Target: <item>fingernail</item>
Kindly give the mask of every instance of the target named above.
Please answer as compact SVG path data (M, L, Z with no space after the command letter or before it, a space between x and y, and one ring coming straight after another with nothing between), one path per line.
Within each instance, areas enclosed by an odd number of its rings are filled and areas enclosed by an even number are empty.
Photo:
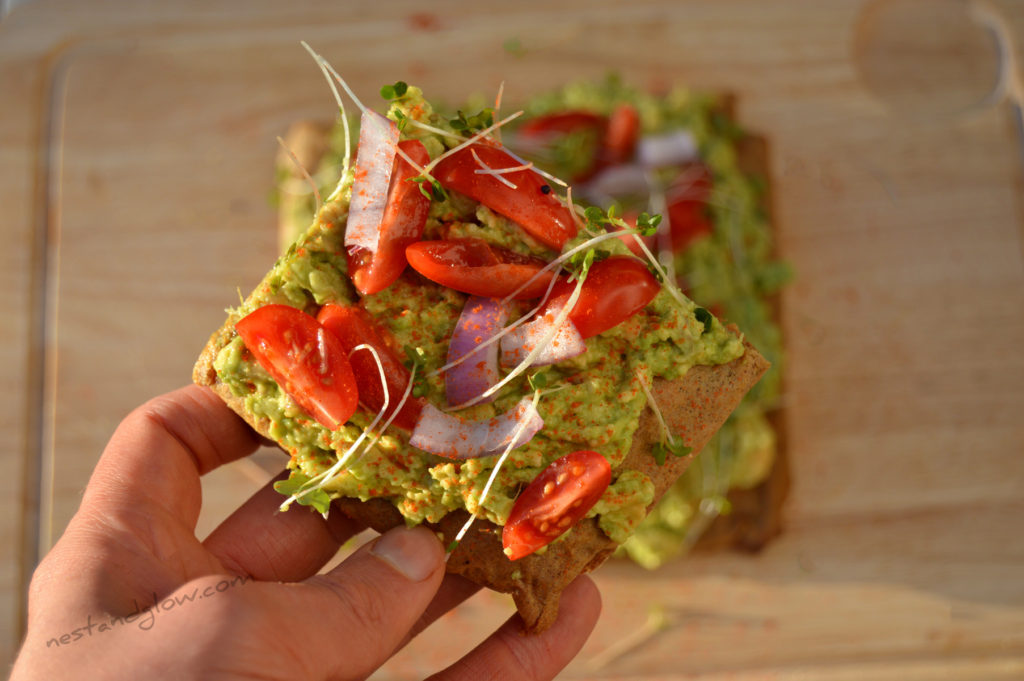
M386 562L412 582L420 582L432 575L437 568L443 555L438 539L425 527L410 528L400 527L391 530L380 537L371 548L371 553Z

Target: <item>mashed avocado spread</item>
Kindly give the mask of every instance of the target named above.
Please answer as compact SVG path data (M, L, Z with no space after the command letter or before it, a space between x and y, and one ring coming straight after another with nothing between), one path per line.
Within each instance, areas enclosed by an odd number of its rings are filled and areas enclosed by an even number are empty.
M333 496L388 499L411 524L438 520L451 511L461 508L502 526L519 491L555 459L579 449L593 449L608 459L614 471L611 485L591 512L607 535L621 544L636 529L655 493L651 480L639 472L615 470L629 451L638 420L647 403L641 383L649 385L653 378L679 379L691 366L727 363L743 354L742 341L715 319L699 321L697 305L687 300L681 305L663 288L647 307L610 330L587 339L586 353L552 366L535 367L501 391L492 403L475 405L459 412L459 416L478 421L508 411L524 396L534 394L530 382L546 385L537 407L545 425L526 445L513 450L481 506L481 493L498 457L453 461L409 446L409 434L394 427L324 487ZM378 323L391 332L401 347L414 349L421 363L416 369L416 392L441 410L447 409L443 377L434 373L445 361L449 340L467 296L434 283L409 270L391 286L375 295L359 296L349 281L343 240L352 180L349 176L315 216L309 229L296 240L242 306L229 311L232 323L266 303L283 303L312 313L329 302L362 305ZM343 426L330 432L305 413L253 359L237 335L221 349L214 364L219 380L245 401L246 410L271 422L271 434L289 454L291 475L311 477L329 468L375 416L361 409ZM466 197L451 191L433 200L423 239L475 236L522 253L550 259L556 254L527 236L518 225ZM392 100L387 116L400 125L403 139L420 138L433 158L459 143L450 122L435 113L418 88L410 87ZM628 254L628 248L616 238L601 242L602 254ZM408 118L454 134L445 135L408 124ZM583 233L564 246L569 248L589 238Z

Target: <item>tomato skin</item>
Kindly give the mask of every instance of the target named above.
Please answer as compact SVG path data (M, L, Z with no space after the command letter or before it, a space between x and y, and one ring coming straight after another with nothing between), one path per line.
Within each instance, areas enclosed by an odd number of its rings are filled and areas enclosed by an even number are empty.
M567 179L574 183L584 182L594 176L602 167L601 158L603 141L606 134L607 121L604 116L588 111L571 110L551 113L531 118L516 133L517 141L527 153L542 157L568 135L576 135L581 138L574 145L580 158L570 171L571 175Z
M602 496L611 482L611 466L604 456L592 450L579 450L556 460L541 472L517 497L502 533L503 549L510 560L518 560L553 541L586 515Z
M430 199L421 192L418 184L409 181L420 173L402 157L397 155L388 194L387 205L381 222L378 246L375 254L368 251L348 251L347 256L349 274L355 288L362 295L374 294L389 287L401 274L407 263L404 251L408 245L417 241L422 237L429 211ZM429 154L420 140L404 140L397 146L421 167L429 163Z
M540 141L546 141L545 139L582 130L592 130L603 133L606 124L605 117L589 111L569 110L534 117L527 121L518 131L519 136Z
M445 187L466 195L519 224L526 232L550 248L560 251L565 242L577 234L577 225L570 212L553 193L541 176L530 169L502 174L504 178L517 187L512 188L493 175L476 173L482 168L473 156L474 151L484 164L495 170L523 165L501 148L484 144L473 144L439 161L433 172L434 177Z
M421 241L409 246L406 251L408 262L414 269L425 277L441 285L469 294L493 298L504 298L534 277L524 290L514 296L515 300L542 297L554 273L548 272L537 275L547 264L542 259L522 255L478 238L460 238L437 241Z
M381 328L362 307L328 304L321 308L316 319L340 341L350 362L359 390L360 403L372 413L377 414L384 407L384 393L377 364L372 353L364 349L353 352L354 348L362 344L369 345L377 351L383 369L389 397L389 408L384 418L390 417L405 391L410 379L410 372L402 363L394 341L386 329ZM423 406L423 401L411 395L395 417L394 424L411 431L415 425Z
M349 420L358 405L358 388L347 354L339 341L311 316L302 311L287 305L273 304L261 307L237 322L235 328L248 350L289 396L324 427L333 431Z
M640 124L638 111L631 105L626 103L620 103L613 111L609 117L605 132L601 157L602 162L609 165L625 163L631 159L634 153L639 134Z
M710 170L702 164L691 164L685 167L667 191L668 204L667 209L673 252L683 252L696 240L713 232L713 224L707 213L707 202L710 196L712 177Z
M658 281L648 270L644 263L630 256L613 256L592 264L582 286L580 296L569 317L584 339L594 336L614 327L645 307L657 294L661 287ZM576 286L576 282L562 280L554 286L547 307L564 304Z

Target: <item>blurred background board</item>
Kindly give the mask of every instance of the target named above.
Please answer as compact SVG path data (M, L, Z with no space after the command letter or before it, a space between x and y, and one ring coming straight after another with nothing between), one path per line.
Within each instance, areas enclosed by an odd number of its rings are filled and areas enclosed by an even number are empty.
M0 532L0 661L9 661L17 645L27 571L60 534L76 508L87 477L118 420L146 398L188 382L193 358L232 302L256 283L275 257L275 213L269 202L277 137L296 119L331 117L335 107L321 75L297 42L303 38L325 55L369 103L380 85L401 78L454 105L472 93L491 96L503 80L509 105L571 80L602 77L612 69L643 88L679 84L736 94L739 121L769 139L780 251L799 275L782 300L788 348L786 415L794 482L782 537L757 556L701 553L653 573L615 563L597 573L607 614L591 642L563 678L1004 679L1024 677L1024 279L1024 148L1020 112L1024 3L927 0L738 2L684 1L476 4L264 2L37 2L17 7L0 25L0 292L0 427L11 439L2 453ZM421 676L457 655L512 611L505 598L482 593L394 660L378 678ZM260 467L241 461L205 481L204 534L262 483Z

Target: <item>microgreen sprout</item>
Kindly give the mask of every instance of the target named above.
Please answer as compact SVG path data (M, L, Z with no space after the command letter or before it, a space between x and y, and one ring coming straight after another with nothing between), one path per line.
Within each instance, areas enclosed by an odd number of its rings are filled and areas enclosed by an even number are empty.
M326 513L330 505L330 498L325 490L316 488L309 488L309 492L305 494L304 490L311 480L308 476L298 471L293 471L287 479L275 482L273 486L275 491L292 499L301 505L311 506L321 513Z
M457 117L449 121L449 124L452 129L459 132L467 132L480 131L494 124L494 110L490 108L485 108L477 113L467 117L461 110L457 111Z
M396 109L391 112L396 119L396 125L399 131L403 133L410 120L400 109Z
M386 100L392 100L399 99L405 96L408 90L408 84L400 80L392 85L385 85L381 87L380 92L381 97Z
M343 101L335 85L335 78L341 83L361 111L365 108L344 81L322 56L315 52L306 42L302 41L302 45L315 60L328 83L339 109L339 116L342 122L345 144L344 154L342 160L342 171L337 185L326 201L331 202L340 195L349 176L351 160L351 132L348 119Z
M366 344L361 344L354 347L350 354L360 350L366 350L372 353L375 360L384 391L384 400L381 410L367 427L329 469L307 480L280 505L280 511L286 511L292 502L296 501L303 505L303 500L311 495L315 498L321 498L328 493L322 488L331 482L345 467L363 442L379 423L388 409L390 397L382 363L376 349ZM327 513L325 508L321 513ZM371 445L377 441L377 437Z
M663 466L666 460L666 455L669 454L678 458L684 457L692 451L692 448L683 444L681 440L677 440L666 443L657 442L652 449L652 455L659 466Z
M420 191L426 198L441 202L447 199L447 194L439 181L431 177L422 175L410 178L410 181L418 184Z
M425 167L424 171L427 175L441 161L473 143L485 137L491 132L505 125L521 116L524 112L520 110L485 128L460 144L450 149L436 157Z
M652 455L659 467L665 464L667 453L677 457L682 457L687 455L692 451L691 447L685 445L682 441L674 438L650 389L645 378L638 373L636 377L646 397L649 406L653 412L662 430L662 440L655 444L652 450Z
M528 376L528 382L532 390L539 391L546 387L548 382L547 373L543 371L539 371Z

